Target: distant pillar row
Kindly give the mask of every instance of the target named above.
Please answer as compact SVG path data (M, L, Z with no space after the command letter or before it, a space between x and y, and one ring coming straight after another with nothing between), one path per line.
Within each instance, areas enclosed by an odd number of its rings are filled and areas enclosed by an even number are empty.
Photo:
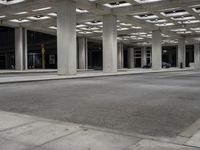
M194 60L196 64L199 64L200 62L200 43L196 43L194 46Z
M178 57L177 61L179 69L180 68L185 68L186 64L186 51L185 40L183 39L179 39L178 50Z
M134 58L134 48L129 48L128 51L128 68L131 69L135 67L135 64L134 61L135 63Z
M123 47L124 49L123 43L118 43L118 69L123 69L124 67L124 50Z
M78 48L79 56L78 54L79 59L78 63L79 65L79 69L88 69L88 46L87 42L88 42L86 37L80 37L78 40Z
M142 50L142 61L141 59L142 63L141 62L142 66L142 67L146 65L147 65L147 55L146 50L147 52L146 47L143 47Z
M161 31L153 31L152 34L152 69L156 70L160 70L162 67L162 40Z
M23 70L27 70L28 66L27 61L27 54L28 56L27 51L27 30L25 28L19 27L20 28L15 28L15 69L18 70L22 71Z

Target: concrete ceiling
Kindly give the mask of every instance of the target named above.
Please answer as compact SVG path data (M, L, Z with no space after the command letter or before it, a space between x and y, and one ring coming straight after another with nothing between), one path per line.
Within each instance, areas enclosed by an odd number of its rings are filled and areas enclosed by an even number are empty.
M150 44L152 30L162 30L163 43L176 44L179 38L186 38L189 43L200 38L200 0L75 0L77 3L77 30L78 36L87 36L92 38L101 39L102 33L102 16L106 14L112 14L117 16L118 20L118 40L126 43L139 44ZM16 27L20 26L28 28L28 29L56 35L56 13L57 11L56 4L58 0L14 0L7 2L4 0L0 0L0 22L2 26L7 26Z

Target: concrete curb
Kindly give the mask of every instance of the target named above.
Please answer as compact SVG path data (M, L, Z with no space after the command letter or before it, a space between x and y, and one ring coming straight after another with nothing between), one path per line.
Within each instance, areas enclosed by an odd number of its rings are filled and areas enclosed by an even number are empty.
M99 77L118 76L135 75L145 74L149 74L154 73L152 74L159 73L174 72L189 71L196 70L194 69L178 69L174 70L167 70L151 71L135 72L126 72L110 73L106 73L90 74L92 75L87 74L83 74L76 76L78 75L72 76L56 76L46 77L44 76L40 78L36 79L20 79L11 81L7 80L9 81L3 81L1 82L0 80L0 84L5 84L20 83L33 82L50 81L60 80L77 79L94 78ZM30 75L29 78L31 77Z

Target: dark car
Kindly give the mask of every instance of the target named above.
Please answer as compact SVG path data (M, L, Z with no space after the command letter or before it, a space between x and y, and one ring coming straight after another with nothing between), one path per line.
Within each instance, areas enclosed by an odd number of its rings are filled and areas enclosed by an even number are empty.
M162 62L162 68L171 68L171 64L164 62Z
M143 66L144 69L150 69L152 66L152 64L150 63L148 64Z

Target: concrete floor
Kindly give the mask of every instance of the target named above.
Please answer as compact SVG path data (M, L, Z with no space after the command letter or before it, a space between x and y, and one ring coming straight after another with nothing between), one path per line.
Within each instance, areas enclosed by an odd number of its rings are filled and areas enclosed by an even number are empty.
M188 72L179 72L133 75L110 77L104 77L85 79L64 80L56 81L49 81L0 85L0 110L20 113L54 119L58 120L90 125L134 133L160 137L175 137L182 132L200 118L200 79L200 72L194 71Z

